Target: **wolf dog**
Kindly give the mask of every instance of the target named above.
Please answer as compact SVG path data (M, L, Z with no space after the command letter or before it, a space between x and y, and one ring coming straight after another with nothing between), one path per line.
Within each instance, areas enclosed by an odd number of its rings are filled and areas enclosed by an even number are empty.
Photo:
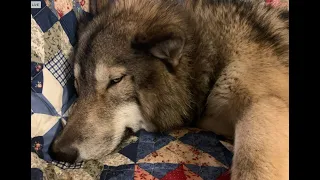
M78 43L73 53L75 84L78 95L78 99L62 132L52 144L52 155L58 160L73 162L90 159L97 159L103 155L113 151L129 131L136 132L141 129L151 132L161 132L193 124L200 128L212 131L233 140L234 144L234 154L231 171L231 180L287 180L289 176L289 61L289 26L287 9L278 9L263 5L255 1L227 0L117 0L109 1L105 0L98 3L95 16L92 20L79 25Z

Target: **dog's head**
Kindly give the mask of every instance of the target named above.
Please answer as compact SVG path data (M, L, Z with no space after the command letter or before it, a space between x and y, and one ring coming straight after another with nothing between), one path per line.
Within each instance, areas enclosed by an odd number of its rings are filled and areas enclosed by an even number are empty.
M141 129L149 131L164 130L183 125L185 120L189 118L191 96L188 70L188 62L184 61L190 48L186 42L190 39L191 29L187 23L188 19L175 4L158 1L151 1L120 0L107 4L105 9L86 26L81 32L77 46L74 52L74 66L75 84L78 95L78 100L74 106L63 132L58 136L53 145L52 150L58 160L73 162L77 160L98 158L104 153L109 153L115 149L125 135L126 130L130 129L135 132Z

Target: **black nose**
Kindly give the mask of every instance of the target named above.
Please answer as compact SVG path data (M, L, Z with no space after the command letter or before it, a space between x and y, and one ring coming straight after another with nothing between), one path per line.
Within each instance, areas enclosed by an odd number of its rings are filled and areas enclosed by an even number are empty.
M53 144L50 148L50 155L53 160L65 162L71 163L75 163L79 155L79 154L77 149L70 146L60 146L56 144Z

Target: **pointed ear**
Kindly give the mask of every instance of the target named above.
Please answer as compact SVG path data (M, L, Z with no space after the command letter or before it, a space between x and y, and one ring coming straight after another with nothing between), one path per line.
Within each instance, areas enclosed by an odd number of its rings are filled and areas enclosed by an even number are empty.
M183 39L179 37L172 37L172 38L165 40L156 44L152 47L151 46L150 52L152 55L160 59L166 60L169 63L175 68L179 63L184 45L184 39Z
M185 43L185 33L182 32L180 28L172 26L169 26L165 28L160 27L156 28L152 28L152 31L147 32L144 34L138 34L135 39L135 47L138 49L142 49L157 58L163 60L174 68L179 65Z

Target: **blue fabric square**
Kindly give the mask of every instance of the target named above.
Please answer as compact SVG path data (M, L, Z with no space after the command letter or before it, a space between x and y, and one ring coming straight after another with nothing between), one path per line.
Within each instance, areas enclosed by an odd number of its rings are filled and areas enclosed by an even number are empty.
M54 116L59 116L55 109L51 104L42 94L31 92L31 106L33 113L46 114Z
M64 87L63 88L63 92L62 103L63 105L61 111L62 111L62 115L64 114L75 101L77 97L76 90L74 86L74 78L75 77L71 76Z
M36 76L41 72L42 72L43 66L43 64L34 62L31 62L31 78L35 77Z
M150 142L154 143L159 142L161 144L160 140L161 141L162 141L166 139L171 141L174 140L175 140L175 138L169 135L161 133L154 133L148 132L144 130L141 130L139 136L139 142L148 143L152 143Z
M44 140L42 136L35 136L37 137L33 137L31 140L31 152L33 152L37 154L40 158L43 158L44 156L43 148L44 146Z
M43 180L43 173L40 169L36 168L31 168L31 180Z
M42 30L44 32L48 31L58 20L58 19L52 11L46 6L35 16L34 17L35 20Z
M31 90L34 92L38 93L42 93L43 87L43 73L42 71L43 65L34 63L31 63Z
M73 47L74 46L76 42L76 35L77 19L74 11L70 11L60 19L60 22L69 39L69 40Z
M55 1L57 0L49 0L50 2L49 6L47 5L49 9L53 12L53 15L54 13L57 18L58 16L58 14L55 8Z
M155 164L147 163L142 163L137 165L143 169L148 172L155 177L159 179L163 178L167 173L178 168L179 164L160 163L153 163Z
M199 175L203 180L214 180L216 179L226 171L227 171L227 169L222 167L204 166L199 166L187 164L185 166L195 173Z
M104 166L104 170L102 172L100 176L100 180L129 180L134 179L134 164L129 164L131 165L123 165L115 167L113 166Z
M141 130L140 132L137 156L137 160L144 158L144 157L153 152L163 147L168 144L176 138L173 137L165 134L159 133L154 133L146 132L145 130Z
M36 1L40 2L39 1L41 2L41 8L31 8L31 12L32 16L34 16L39 12L45 7L46 7L46 4L44 0L38 0ZM31 0L31 2L33 1L35 0Z
M233 154L221 143L217 137L213 132L202 131L198 133L189 133L178 139L181 141L186 144L196 147L196 148L205 152L216 158L216 159L222 163L227 166L231 166Z
M43 136L44 142L43 149L44 155L43 159L47 161L51 161L52 159L50 155L49 154L49 149L51 144L53 140L56 136L62 129L62 124L60 120Z
M135 143L132 143L125 147L121 150L118 152L130 159L131 161L136 162L137 152L138 143L137 142L133 142Z

